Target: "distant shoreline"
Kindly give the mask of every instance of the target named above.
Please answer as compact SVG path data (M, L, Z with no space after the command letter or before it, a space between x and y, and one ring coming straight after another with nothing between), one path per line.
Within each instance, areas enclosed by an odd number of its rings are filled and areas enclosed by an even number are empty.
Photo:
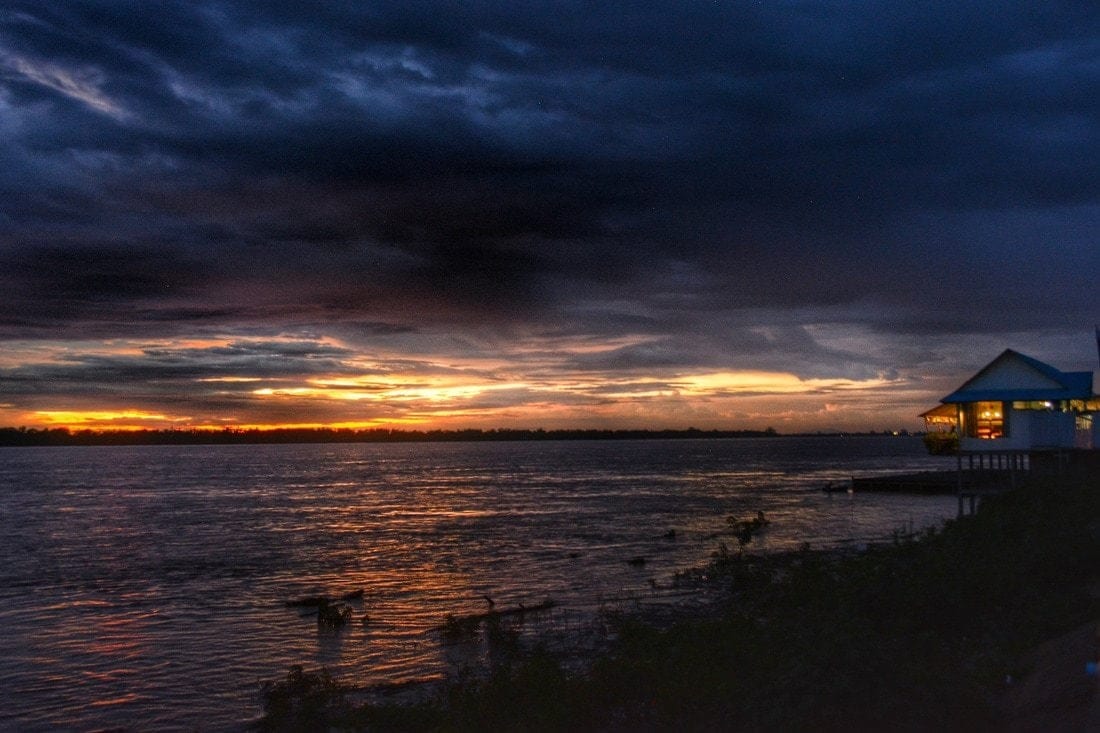
M378 428L361 430L338 428L316 428L192 430L82 430L74 431L64 428L26 428L0 427L0 447L65 446L216 445L343 443L407 443L422 442L559 441L768 438L773 437L839 437L900 435L893 432L780 434L772 428L761 430L704 430L692 428L677 430L588 429L528 430L519 429L399 430ZM902 431L901 436L917 435Z

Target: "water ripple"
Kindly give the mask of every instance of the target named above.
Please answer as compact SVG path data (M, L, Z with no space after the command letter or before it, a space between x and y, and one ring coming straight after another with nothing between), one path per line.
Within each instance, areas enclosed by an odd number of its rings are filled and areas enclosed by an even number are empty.
M810 490L860 472L941 468L914 440L833 438L724 441L303 446L227 446L0 449L0 512L13 520L0 524L0 681L9 694L0 712L0 728L32 731L97 728L238 730L258 713L257 684L280 677L291 664L322 665L363 687L435 679L491 653L479 644L443 646L436 628L451 614L482 613L489 595L501 607L556 599L559 607L540 621L563 649L594 628L599 607L644 599L680 603L666 588L674 572L704 562L724 532L726 515L767 511L774 525L755 545L765 551L884 535L906 523L922 526L952 514L952 501L934 497L855 497ZM351 623L338 633L318 628L313 615L285 606L288 599L360 590Z

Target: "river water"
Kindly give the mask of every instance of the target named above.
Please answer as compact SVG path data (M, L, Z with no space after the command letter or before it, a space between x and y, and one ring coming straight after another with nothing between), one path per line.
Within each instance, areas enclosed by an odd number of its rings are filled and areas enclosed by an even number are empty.
M239 730L260 715L259 683L282 678L291 664L327 668L341 680L365 686L435 680L464 672L485 649L441 643L437 629L449 615L484 613L491 597L497 610L554 601L548 632L578 632L614 604L682 597L673 582L676 572L704 564L721 541L735 547L725 517L748 518L763 510L772 523L749 547L758 553L884 539L900 528L921 529L955 514L954 497L822 493L820 487L855 475L952 468L952 461L926 455L919 439L902 437L823 437L716 440L48 448L0 448L0 730ZM353 618L342 630L319 629L313 617L285 601L317 594L336 595L362 589L364 597L350 603Z

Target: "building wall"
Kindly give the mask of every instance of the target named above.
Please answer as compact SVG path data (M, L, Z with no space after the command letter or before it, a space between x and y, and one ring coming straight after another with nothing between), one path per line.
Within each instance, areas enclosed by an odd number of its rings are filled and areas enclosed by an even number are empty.
M1014 410L1006 403L1005 412L1007 436L996 439L983 439L961 436L960 441L960 449L964 451L977 452L990 452L1052 448L1073 448L1077 440L1075 415L1067 412L1036 410Z
M1013 413L1013 418L1021 418L1028 423L1028 440L1031 448L1070 448L1074 446L1076 435L1076 422L1074 413L1062 412L1027 411Z

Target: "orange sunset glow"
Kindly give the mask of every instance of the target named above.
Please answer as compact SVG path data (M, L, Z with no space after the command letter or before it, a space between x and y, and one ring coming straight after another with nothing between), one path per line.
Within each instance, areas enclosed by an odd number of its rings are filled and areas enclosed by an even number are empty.
M202 364L201 373L135 385L122 380L68 400L37 399L33 410L10 404L0 405L0 420L8 424L76 429L189 429L313 427L366 428L545 427L656 426L666 428L785 427L802 428L817 418L821 427L850 427L835 420L837 404L853 410L898 387L897 381L881 377L803 379L792 373L758 370L730 371L632 370L628 375L560 368L564 360L609 352L621 346L621 339L601 347L586 340L571 351L558 341L553 352L527 343L513 355L456 359L430 355L414 362L405 357L361 354L334 338L304 344L290 338L274 342L303 351L275 375L266 361L252 373L250 351L272 346L271 340L219 339L115 343L107 345L69 344L50 350L40 343L27 353L42 361L42 368L60 368L83 361L108 362L173 374ZM314 373L312 349L337 354ZM905 424L910 415L897 415Z

